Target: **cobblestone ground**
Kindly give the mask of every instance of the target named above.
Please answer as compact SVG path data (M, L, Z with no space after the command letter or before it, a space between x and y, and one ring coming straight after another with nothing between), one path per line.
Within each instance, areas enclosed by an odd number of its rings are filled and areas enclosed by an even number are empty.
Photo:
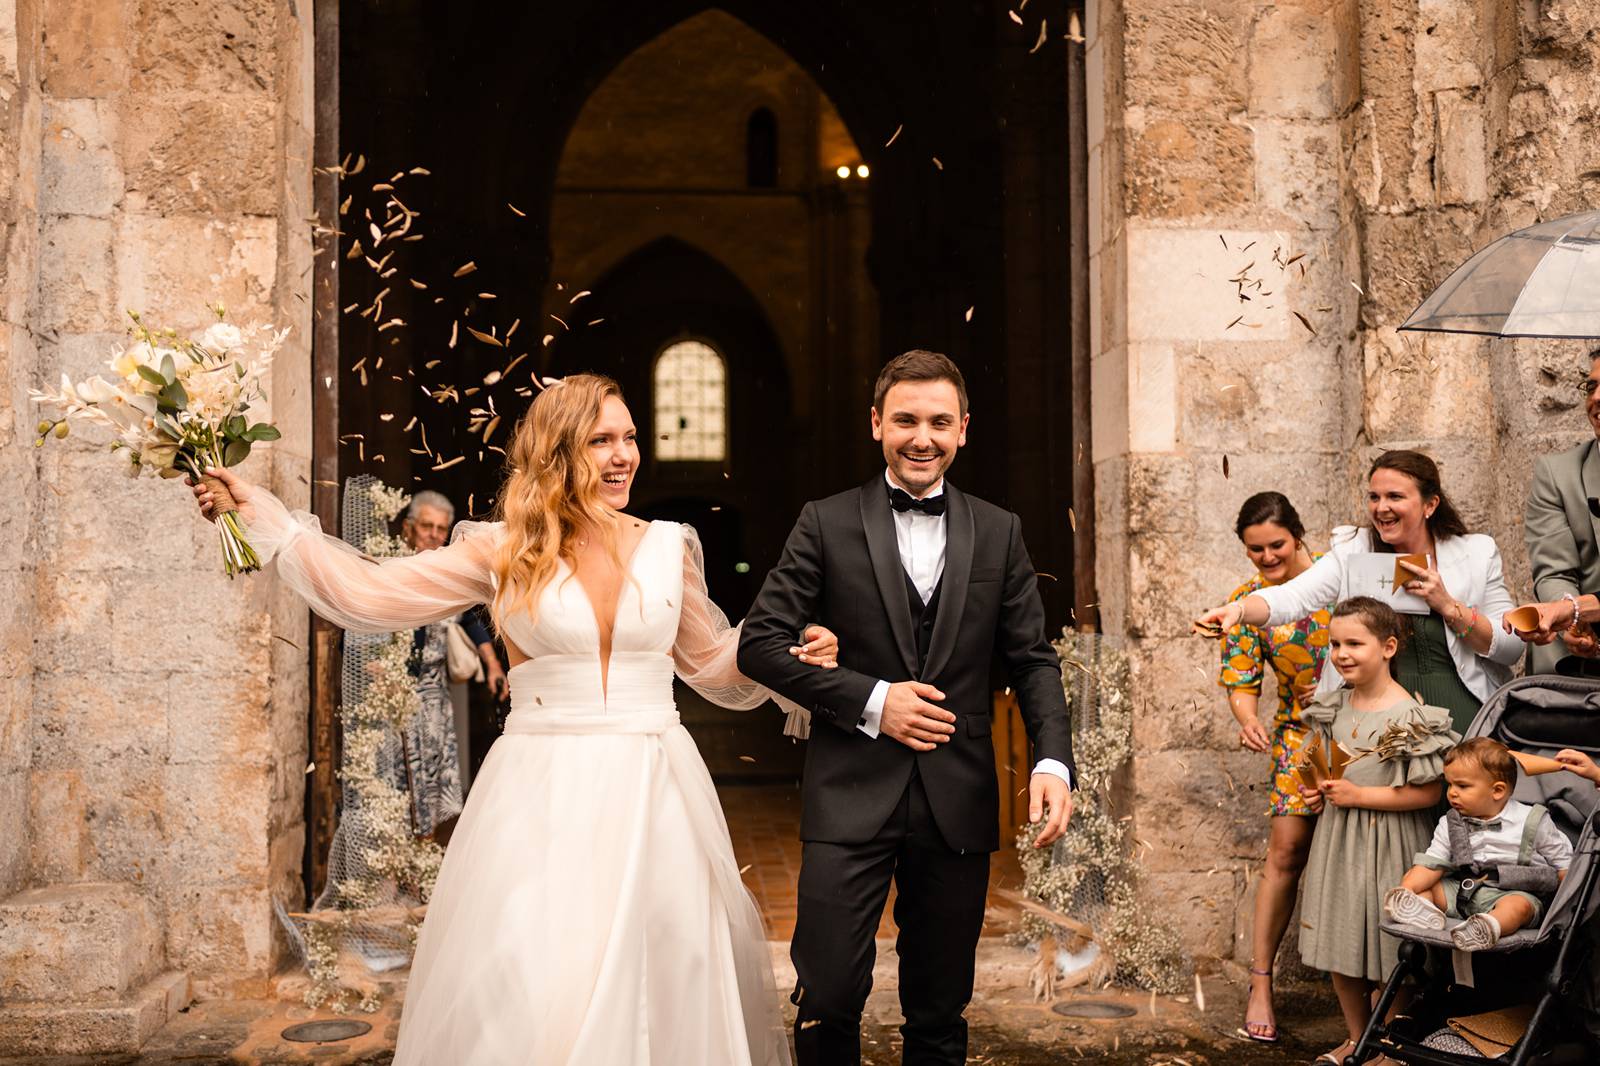
M1067 992L1057 1005L1090 1001L1131 1007L1133 1016L1109 1022L1072 1019L1032 1000L1025 983L1031 956L996 939L986 939L980 948L978 989L967 1015L972 1026L969 1063L987 1066L1059 1066L1079 1061L1116 1066L1261 1066L1303 1062L1338 1043L1343 1036L1331 990L1323 983L1282 989L1280 1015L1286 1038L1277 1048L1250 1043L1234 1034L1242 1016L1244 984L1224 973L1203 977L1204 1011L1193 996L1163 997L1118 990ZM390 996L379 1014L354 1016L374 1026L367 1035L347 1042L316 1045L287 1043L280 1035L291 1024L332 1015L313 1012L294 1002L216 1001L194 1005L159 1034L139 1056L0 1058L0 1066L265 1066L315 1064L322 1066L380 1066L391 1061L398 1016L398 996ZM863 1066L896 1066L899 1062L898 1010L892 946L883 941L863 1038ZM783 944L773 948L780 986L793 983Z

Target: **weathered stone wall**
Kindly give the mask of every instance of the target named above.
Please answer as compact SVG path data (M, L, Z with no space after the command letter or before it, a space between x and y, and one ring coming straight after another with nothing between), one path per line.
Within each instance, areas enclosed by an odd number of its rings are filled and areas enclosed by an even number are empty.
M1596 16L1588 5L1477 0L1304 0L1292 3L1123 1L1091 4L1088 35L1092 324L1099 579L1105 630L1126 634L1134 651L1140 711L1128 783L1141 855L1158 897L1182 909L1188 945L1200 955L1248 957L1250 887L1265 850L1265 760L1239 751L1234 724L1215 685L1215 647L1186 637L1189 616L1218 601L1252 572L1230 526L1244 497L1267 488L1286 491L1306 519L1312 546L1325 546L1331 526L1360 520L1362 474L1377 449L1418 446L1435 455L1469 522L1500 540L1514 596L1527 590L1520 515L1533 456L1583 439L1574 382L1584 346L1396 334L1394 328L1456 264L1506 230L1588 206L1594 192Z
M309 493L310 5L263 1L8 0L0 6L0 232L6 253L0 343L7 371L2 453L10 503L4 510L7 702L0 720L0 823L25 829L0 835L0 895L26 890L0 904L0 952L21 976L6 996L12 1035L52 1047L48 1011L25 1017L31 1001L134 1001L154 973L185 972L201 996L263 988L276 952L272 895L292 901L298 890L305 741L305 610L269 581L224 579L213 529L198 519L182 485L123 480L92 430L35 450L26 387L97 372L123 335L126 307L185 331L205 325L207 302L224 301L235 321L268 320L294 327L270 382L283 442L252 459L248 471L300 506ZM116 982L55 984L48 957L100 937L127 945Z

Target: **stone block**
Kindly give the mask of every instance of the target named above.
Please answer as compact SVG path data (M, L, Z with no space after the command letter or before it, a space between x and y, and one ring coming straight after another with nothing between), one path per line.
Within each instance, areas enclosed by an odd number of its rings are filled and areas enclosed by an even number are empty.
M1193 529L1196 517L1195 476L1193 465L1187 457L1171 454L1143 454L1136 452L1128 458L1125 520L1127 529L1133 533L1181 533Z
M264 879L259 887L222 888L209 886L177 887L169 897L167 951L172 963L189 973L201 998L234 992L233 982L240 979L262 982L271 974L274 915L271 896Z
M1135 342L1128 345L1128 448L1131 453L1171 452L1177 445L1177 390L1179 359L1172 344Z
M206 305L222 300L234 320L242 323L269 318L277 260L277 219L270 217L221 218L201 215L164 216L130 209L120 214L116 241L115 290L119 306L146 312L149 321L184 331L203 328L209 320Z
M1125 104L1136 107L1158 107L1179 111L1206 110L1222 114L1244 110L1249 95L1243 53L1249 32L1247 7L1225 4L1161 4L1131 5L1126 15L1123 51Z
M1339 224L1341 191L1338 129L1332 122L1260 118L1251 122L1255 135L1256 183L1262 204L1286 215L1285 225L1302 225L1315 229L1331 230Z
M1222 689L1217 685L1218 650L1215 642L1194 639L1164 638L1141 641L1133 661L1137 712L1134 721L1134 745L1137 752L1210 749L1223 750L1236 747L1236 728ZM1244 788L1248 782L1235 782L1237 788Z
M0 835L0 892L8 895L18 889L29 878L29 848L27 791L28 773L25 769L0 769L0 822L14 828Z
M145 761L120 760L101 765L85 765L79 769L88 801L86 819L91 845L89 877L142 885L153 880L168 846L170 798L164 793L162 765Z
M1478 59L1485 45L1479 14L1483 8L1473 0L1417 0L1413 79L1418 93L1429 94L1443 90L1473 88L1483 84L1483 72Z
M1238 544L1231 532L1208 534L1189 531L1181 533L1130 534L1127 561L1128 602L1127 611L1128 634L1146 637L1189 638L1193 616L1213 602L1218 576L1194 561L1234 559ZM1230 567L1219 572L1231 575Z
M1157 913L1183 916L1175 925L1185 950L1192 955L1213 958L1230 958L1234 951L1234 928L1240 895L1240 875L1232 869L1210 869L1199 871L1153 873L1144 879L1143 888L1146 898Z
M35 584L40 617L28 643L37 650L33 668L43 675L74 675L105 680L111 678L114 666L106 636L111 622L110 587L105 574L81 570L60 570L49 568L38 574Z
M88 673L72 672L40 674L35 677L34 742L34 767L51 769L106 768L121 763L150 764L164 760L167 750L166 708L168 685L164 674L141 673L131 668Z
M79 1002L120 998L160 968L163 955L160 926L154 909L142 893L124 884L80 883L29 889L0 902L0 1001L56 1001Z
M239 659L265 638L265 619L245 613L251 593L237 582L230 585L221 573L221 550L213 541L209 552L189 559L179 579L153 588L149 574L129 570L112 576L112 624L109 636L112 658L121 664L148 661L229 664L225 675L228 686L250 685L249 663ZM207 686L217 700L228 698L228 689L211 679ZM195 521L190 515L183 522Z
M1265 855L1268 827L1257 799L1240 788L1260 777L1259 755L1236 751L1188 750L1136 754L1132 760L1137 857L1149 874L1206 870L1242 861L1259 862Z
M86 1004L20 1003L0 1005L0 1046L23 1055L118 1055L138 1052L169 1020L193 1001L188 976L178 972L161 973L118 1002Z
M169 763L206 763L267 764L274 754L270 731L268 691L270 680L264 671L230 673L220 688L217 677L210 672L180 673L172 677L166 709L168 731L171 738Z
M1093 396L1092 449L1097 462L1126 455L1129 450L1129 376L1127 347L1123 345L1112 348L1093 357L1091 361L1091 391Z
M276 100L258 91L190 95L159 95L141 102L130 111L126 147L128 190L137 194L142 209L163 214L274 215L278 208L277 174L280 160L276 152Z
M1128 215L1152 218L1180 219L1198 215L1217 214L1251 205L1255 196L1255 169L1253 140L1247 127L1211 113L1177 112L1144 112L1130 111L1127 130L1127 162L1123 177Z
M39 264L38 324L40 332L53 330L67 332L101 330L113 327L119 314L113 302L113 262L112 247L116 232L111 221L83 216L51 217L44 222Z
M1335 112L1336 80L1334 23L1325 14L1277 5L1264 8L1254 23L1249 44L1250 89L1249 108L1252 116L1288 118L1332 118Z
M46 95L63 98L111 96L121 92L127 83L129 67L126 12L129 5L122 0L41 0L39 35L42 45L42 82Z
M1438 203L1464 205L1481 203L1488 195L1488 148L1482 104L1458 92L1442 91L1435 96L1437 112L1437 137L1435 171Z
M130 50L133 57L132 88L141 93L175 89L191 89L215 93L244 90L276 91L276 42L278 5L268 0L165 0L159 3L141 3Z
M167 848L162 864L162 881L174 887L199 884L233 888L264 885L268 876L269 843L268 836L271 772L268 766L211 763L171 765L165 768L163 788L167 810Z
M1270 289L1280 273L1271 260L1274 254L1287 261L1297 250L1284 232L1169 228L1130 224L1127 231L1128 252L1127 299L1129 341L1260 341L1288 339L1291 325L1287 304L1281 301L1240 301L1241 286L1249 296L1257 279Z
M73 770L39 770L31 774L28 824L32 843L31 857L33 881L48 883L66 883L80 881L85 877L92 855L92 846L88 828L88 798L80 774Z
M1467 335L1437 334L1400 334L1388 327L1366 333L1365 412L1369 431L1373 440L1448 438L1464 432L1475 433L1471 426L1482 425L1495 406L1484 339Z
M41 210L49 214L74 214L108 218L123 197L123 175L118 153L119 125L114 102L105 99L86 98L78 99L51 99L44 110Z

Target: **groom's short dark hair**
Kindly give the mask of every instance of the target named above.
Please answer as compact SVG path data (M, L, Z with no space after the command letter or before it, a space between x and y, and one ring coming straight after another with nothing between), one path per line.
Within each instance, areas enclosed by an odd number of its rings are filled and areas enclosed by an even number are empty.
M874 406L881 416L886 395L893 385L903 382L949 381L957 391L961 416L965 416L968 409L968 398L964 379L958 367L945 355L925 350L911 350L895 358L885 365L877 379L874 394Z

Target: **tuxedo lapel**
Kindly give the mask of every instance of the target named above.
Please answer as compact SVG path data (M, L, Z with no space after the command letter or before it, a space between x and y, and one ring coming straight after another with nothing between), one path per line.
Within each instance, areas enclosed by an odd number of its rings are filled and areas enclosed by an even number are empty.
M974 521L971 506L962 493L946 480L946 545L939 604L923 677L934 677L945 664L953 651L967 595L975 540Z
M881 476L861 488L861 514L872 568L896 643L908 672L914 678L917 674L917 658L909 602L906 591L905 570L901 561L887 486Z

